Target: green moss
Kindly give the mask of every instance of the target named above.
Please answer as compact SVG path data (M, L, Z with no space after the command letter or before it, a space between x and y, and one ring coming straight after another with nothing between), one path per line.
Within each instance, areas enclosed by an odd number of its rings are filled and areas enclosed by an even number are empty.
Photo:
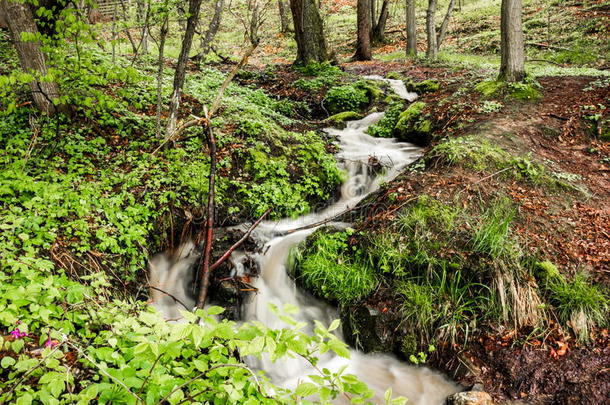
M411 80L406 80L405 85L409 91L412 91L421 94L429 93L437 91L440 89L440 82L436 79L429 79L419 82L414 82Z
M353 111L347 111L339 113L338 113L326 119L325 122L329 122L331 123L338 124L342 123L346 121L354 120L358 120L363 118L363 114Z
M431 135L432 124L430 120L424 118L423 111L427 104L423 102L415 102L399 115L398 119L393 132L394 136L401 140L419 145L425 145L429 143Z
M395 72L389 72L384 76L388 79L397 80L401 80L403 77L399 73Z
M534 101L539 99L543 96L539 90L540 86L537 82L531 80L526 80L525 82L513 83L509 83L497 80L489 80L478 83L475 87L476 90L486 97L501 96L505 95L514 99L527 101L525 100Z
M377 137L389 138L394 136L394 129L404 108L404 102L400 100L389 105L382 119L368 128L367 133L372 136Z

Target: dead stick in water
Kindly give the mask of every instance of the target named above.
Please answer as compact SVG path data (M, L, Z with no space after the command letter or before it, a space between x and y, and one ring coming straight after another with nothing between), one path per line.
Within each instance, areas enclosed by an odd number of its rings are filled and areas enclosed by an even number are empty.
M153 286L149 284L147 287L153 289L162 293L168 296L174 300L177 303L181 304L186 310L191 311L191 308L190 308L180 300L173 295L157 287Z
M239 240L228 249L211 267L210 270L211 272L221 265L224 261L228 259L232 253L246 241L252 232L263 220L272 210L270 207L257 221L253 223L250 227Z

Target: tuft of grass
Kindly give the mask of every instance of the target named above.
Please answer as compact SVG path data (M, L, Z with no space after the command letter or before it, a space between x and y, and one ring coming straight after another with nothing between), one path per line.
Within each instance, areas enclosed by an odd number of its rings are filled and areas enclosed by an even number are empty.
M511 223L514 219L515 211L510 205L509 200L503 199L486 210L481 216L479 225L475 231L472 240L473 249L475 252L487 255L495 260L504 258L515 259L520 257L518 245L512 237L510 227Z
M447 139L438 144L430 153L428 159L442 162L451 165L459 165L479 171L483 171L501 166L510 159L510 155L497 145L492 145L488 140L475 137L476 136L466 136L464 137Z
M610 305L608 301L609 297L598 287L589 282L587 273L583 271L577 273L572 280L566 280L553 263L547 261L536 264L536 269L548 296L550 302L563 325L570 327L581 342L589 342L591 330L597 327L602 327L609 324Z
M324 230L315 232L304 246L297 247L292 253L293 263L293 271L299 280L309 289L319 296L345 305L363 299L375 289L378 283L377 275L362 257L357 248L349 245L348 240L352 234L351 230L330 233Z

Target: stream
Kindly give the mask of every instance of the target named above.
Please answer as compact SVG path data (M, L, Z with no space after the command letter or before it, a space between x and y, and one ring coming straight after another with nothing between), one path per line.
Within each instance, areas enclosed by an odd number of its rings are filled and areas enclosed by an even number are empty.
M243 272L246 256L256 260L261 274L252 284L258 290L243 306L244 321L259 321L271 328L290 328L269 310L269 303L281 308L288 303L300 308L300 312L293 318L311 325L315 319L327 325L339 316L335 308L299 290L287 272L287 262L290 250L318 228L315 224L332 219L348 209L355 207L360 201L378 189L381 183L392 180L409 164L421 156L422 149L411 144L385 138L375 138L366 134L367 129L382 118L384 113L375 111L361 120L348 122L345 129L327 128L326 132L336 139L340 150L336 156L339 165L347 174L339 200L323 210L297 218L262 222L251 235L263 248L258 252L234 252L230 259L236 276ZM412 405L435 405L444 403L446 397L459 390L458 386L440 374L425 367L408 365L389 355L366 354L351 348L351 358L347 359L328 353L320 361L318 367L335 371L347 365L346 373L355 374L375 392L374 403L384 403L383 393L391 387L394 395L407 397ZM161 253L150 259L150 284L159 286L192 308L196 304L190 293L191 269L199 256L192 242L180 247L178 252L173 255ZM292 358L274 361L264 357L260 359L245 359L251 367L263 370L279 386L293 388L317 372L304 359ZM170 297L158 291L151 290L151 302L167 319L178 320L181 307ZM367 79L385 81L398 96L412 103L418 94L408 92L402 81L386 79L379 76L366 76ZM323 225L344 228L351 224L342 222L330 222ZM371 161L385 168L380 172L372 167ZM293 232L288 232L304 227L309 229ZM344 398L339 398L335 403L343 403Z

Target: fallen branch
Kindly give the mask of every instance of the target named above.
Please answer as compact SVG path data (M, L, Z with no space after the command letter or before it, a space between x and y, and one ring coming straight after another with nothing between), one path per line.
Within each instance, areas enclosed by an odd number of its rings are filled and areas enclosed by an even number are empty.
M227 250L211 267L209 271L213 271L229 258L232 253L246 241L252 232L263 220L272 210L270 207L257 221L253 223L240 239Z

